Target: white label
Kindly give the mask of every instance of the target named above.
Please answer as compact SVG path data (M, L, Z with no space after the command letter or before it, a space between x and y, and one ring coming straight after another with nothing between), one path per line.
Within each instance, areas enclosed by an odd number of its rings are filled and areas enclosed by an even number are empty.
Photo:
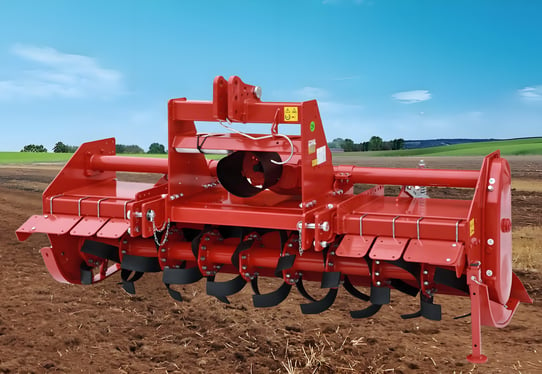
M317 163L318 165L323 163L326 162L326 146L322 146L317 148Z

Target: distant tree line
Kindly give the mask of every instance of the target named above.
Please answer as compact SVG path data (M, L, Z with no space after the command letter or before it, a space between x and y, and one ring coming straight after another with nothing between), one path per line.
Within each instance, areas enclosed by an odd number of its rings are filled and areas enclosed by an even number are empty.
M152 143L149 147L148 151L146 153L139 145L132 145L116 144L116 153L119 154L166 154L167 152L163 144L157 143ZM78 148L78 146L67 145L60 141L55 144L53 148L53 153L74 153ZM47 152L47 148L42 145L28 144L23 147L20 152Z
M351 139L336 138L331 142L327 144L331 148L340 148L344 150L344 152L363 151L395 150L404 149L405 142L403 138L394 139L389 141L383 141L381 137L377 136L372 136L369 141L362 142L356 143Z

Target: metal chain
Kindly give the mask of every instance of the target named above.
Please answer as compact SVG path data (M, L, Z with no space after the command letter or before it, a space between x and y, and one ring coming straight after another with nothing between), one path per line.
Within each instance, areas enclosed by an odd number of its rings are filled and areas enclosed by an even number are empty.
M164 245L167 242L169 233L170 225L170 219L168 219L167 224L168 225L164 224L163 226L160 230L158 230L155 224L154 216L151 216L151 221L153 229L153 234L154 240L157 246L160 247ZM164 226L166 226L165 229L166 230L164 235L161 242L160 239L159 241L157 234L158 231L162 231L164 230Z
M298 235L299 251L299 255L302 256L304 251L302 247L302 229L300 225L298 225Z

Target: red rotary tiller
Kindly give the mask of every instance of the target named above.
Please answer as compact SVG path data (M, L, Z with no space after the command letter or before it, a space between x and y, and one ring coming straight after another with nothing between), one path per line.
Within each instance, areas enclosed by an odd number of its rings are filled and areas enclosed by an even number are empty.
M254 292L253 301L256 307L269 307L283 302L294 285L308 301L300 309L307 314L323 312L332 304L341 287L367 305L351 312L353 318L369 317L390 301L390 288L420 298L420 310L401 318L424 317L433 320L441 320L441 307L433 302L436 293L471 296L472 352L467 359L472 362L485 362L481 344L481 325L503 327L508 324L520 302L532 302L521 282L512 271L511 210L511 179L509 164L496 151L485 158L480 171L375 168L333 165L316 102L261 102L261 88L243 83L238 77L214 79L213 101L207 102L172 99L168 106L169 130L167 160L115 156L115 139L106 139L83 144L43 194L43 214L32 216L16 231L20 241L37 232L48 234L51 246L40 249L46 266L56 281L75 284L93 284L120 270L125 290L134 292L133 282L147 272L163 271L163 281L172 297L183 300L172 285L187 284L206 278L207 292L224 302L250 282ZM475 189L472 200L430 199L410 186L443 186ZM154 184L119 181L116 171L163 174ZM258 280L261 276L282 278L284 282L276 291L265 294L259 293ZM269 134L250 134L233 128L232 123L271 124ZM302 281L316 281L330 291L319 301L307 293ZM224 133L197 133L194 121L214 122L229 130ZM278 131L281 124L298 125L298 135L286 135ZM383 184L404 186L397 196L385 196ZM214 278L218 272L239 274L230 281L220 282ZM377 185L357 195L352 192L355 183ZM227 155L218 161L206 159L205 153L222 153ZM357 289L361 286L369 289L367 294Z

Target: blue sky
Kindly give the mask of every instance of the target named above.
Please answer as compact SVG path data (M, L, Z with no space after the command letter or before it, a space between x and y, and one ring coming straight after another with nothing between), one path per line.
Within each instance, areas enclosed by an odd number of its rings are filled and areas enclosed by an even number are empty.
M335 0L313 1L74 1L52 0L48 1L0 0L0 150L17 151L29 143L42 144L51 149L58 140L70 145L115 136L118 143L140 145L146 150L151 142L167 143L166 101L174 96L210 101L214 75L239 75L245 82L262 86L264 101L293 101L318 99L328 140L341 136L359 142L376 135L386 140L401 137L407 139L450 138L502 138L542 136L542 1L433 1Z

